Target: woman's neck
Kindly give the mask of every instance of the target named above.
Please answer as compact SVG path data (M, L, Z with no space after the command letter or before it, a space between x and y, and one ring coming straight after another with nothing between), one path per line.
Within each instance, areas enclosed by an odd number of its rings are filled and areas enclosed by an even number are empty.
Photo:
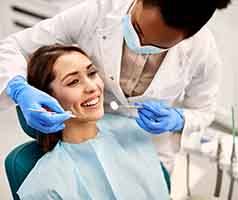
M96 123L95 121L91 122L80 122L75 119L71 119L73 120L70 120L65 123L66 125L65 129L63 130L62 139L64 141L70 143L80 143L93 138L97 135L97 130Z

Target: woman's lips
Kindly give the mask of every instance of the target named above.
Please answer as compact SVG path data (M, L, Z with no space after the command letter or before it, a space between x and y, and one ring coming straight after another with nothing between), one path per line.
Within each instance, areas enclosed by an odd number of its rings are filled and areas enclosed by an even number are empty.
M81 106L87 108L92 108L97 106L97 105L100 101L100 96L98 96L94 98L91 98L88 100L82 103Z

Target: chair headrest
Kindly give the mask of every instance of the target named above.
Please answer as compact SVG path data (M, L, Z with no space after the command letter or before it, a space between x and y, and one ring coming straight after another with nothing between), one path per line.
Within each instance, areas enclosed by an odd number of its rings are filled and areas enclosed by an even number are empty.
M33 138L36 138L36 135L42 134L44 134L39 131L30 127L31 126L28 126L23 114L19 106L16 106L16 108L18 119L23 130L27 135Z

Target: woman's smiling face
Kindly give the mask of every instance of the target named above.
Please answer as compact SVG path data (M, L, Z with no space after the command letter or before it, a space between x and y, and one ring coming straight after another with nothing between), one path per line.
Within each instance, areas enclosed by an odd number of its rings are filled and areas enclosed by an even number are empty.
M81 53L76 51L67 53L59 57L56 61L53 66L53 70L55 75L55 79L51 83L50 85L53 92L52 94L60 103L65 110L70 110L73 114L77 116L77 119L83 122L91 121L95 121L99 119L103 116L104 112L103 105L103 93L104 85L102 80L99 76L96 68L93 64L88 57Z

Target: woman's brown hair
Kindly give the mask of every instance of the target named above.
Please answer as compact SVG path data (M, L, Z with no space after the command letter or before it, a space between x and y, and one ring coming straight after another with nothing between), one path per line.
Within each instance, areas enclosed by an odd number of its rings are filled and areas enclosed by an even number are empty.
M74 51L79 52L85 55L86 55L79 47L75 46L69 46L56 44L54 45L43 46L34 52L30 59L28 63L27 70L27 79L28 83L34 87L47 93L52 96L52 87L51 89L50 84L55 78L55 74L53 70L53 67L57 59L61 56L65 54L70 53ZM57 142L61 139L62 139L62 132L57 132L59 133L43 134L37 135L36 138L41 147L44 152L47 152L53 149Z

